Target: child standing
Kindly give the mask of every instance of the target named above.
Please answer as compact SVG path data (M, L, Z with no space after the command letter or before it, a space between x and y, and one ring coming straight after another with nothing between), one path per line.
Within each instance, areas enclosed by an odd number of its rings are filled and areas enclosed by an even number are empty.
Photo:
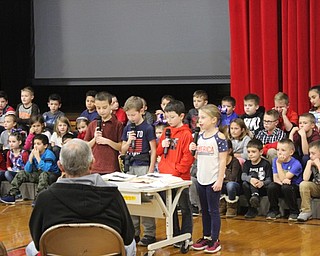
M311 103L312 107L309 112L315 116L315 120L316 126L319 131L320 127L320 85L316 85L318 86L314 86L309 89L309 94L308 92L309 99Z
M312 218L311 203L311 197L320 197L320 171L319 173L320 167L320 140L309 143L310 161L309 159L307 163L303 173L303 180L299 185L301 200L301 211L297 219L298 221L303 222L307 221L307 220ZM309 179L312 178L312 180Z
M239 162L243 165L244 161L248 159L247 149L247 145L248 143L251 139L249 136L249 131L244 122L242 118L237 118L232 121L231 121L229 129L230 137L232 144L233 152L234 156L238 158Z
M32 102L34 98L34 89L28 86L21 90L21 103L19 104L18 105L16 109L17 123L18 128L20 128L28 132L29 132L29 125L30 119L32 116L40 114L40 110L36 104Z
M219 237L221 223L219 211L219 204L226 166L226 162L228 151L228 147L225 135L219 131L218 125L221 118L220 110L215 105L209 104L199 109L199 125L201 128L202 133L200 135L197 146L193 141L190 145L190 150L197 150L197 165L198 169L197 178L197 186L202 212L202 217L203 237L201 238L192 246L194 250L203 250L208 253L214 253L222 249L221 248Z
M278 205L279 201L279 197L284 197L284 200L289 209L290 214L289 215L288 221L297 221L299 210L297 202L297 198L299 195L299 185L302 180L302 167L299 161L292 157L294 150L294 146L293 142L289 139L283 139L278 142L277 149L277 153L278 157L274 159L272 167L273 173L273 182L270 183L267 190L268 198L270 203L270 207L267 216L267 220L274 220L280 217L279 207Z
M95 97L97 93L97 92L93 90L89 90L86 94L86 101L85 99L86 110L83 111L80 115L80 117L86 117L90 122L94 120L98 117L98 114L96 110L95 103Z
M317 128L316 130L316 119L314 115L310 113L305 113L299 116L299 127L293 127L289 135L289 140L290 138L293 142L295 146L295 150L294 157L299 160L302 164L304 166L305 166L309 158L309 143L313 142L314 141L320 140L320 136Z
M24 149L30 151L32 144L33 139L36 134L44 134L48 137L49 141L51 137L51 133L49 131L45 131L45 127L44 120L42 115L35 115L37 116L32 116L30 120L30 128L29 133L27 137L24 145Z
M12 187L9 191L8 194L0 199L2 202L10 204L15 204L15 195L19 194L19 189L23 182L27 182L38 183L36 190L37 194L49 186L49 181L50 175L54 175L57 179L60 174L57 164L56 158L53 152L47 148L49 144L49 141L47 136L43 134L36 134L33 141L34 147L29 156L29 158L25 166L25 170L17 173L13 179L11 183Z
M173 100L166 105L165 109L164 109L169 126L165 130L160 138L157 148L157 155L162 157L159 163L159 172L162 173L172 174L174 176L180 177L185 180L190 180L190 169L194 159L189 149L189 145L193 140L190 129L187 124L183 124L183 120L185 115L185 106L181 101ZM173 216L173 236L177 236L181 234L188 233L192 234L193 225L192 216L191 203L189 197L189 188L183 190L179 199L179 204L182 215L182 224L180 229L177 209L175 209ZM169 129L170 131L170 139L165 136ZM178 247L182 245L182 243L176 243L175 246ZM175 197L176 190L172 191Z
M243 216L246 218L255 218L258 213L257 207L258 209L260 205L260 197L267 195L267 186L271 183L272 179L272 171L270 163L266 160L262 158L263 145L261 141L257 139L253 139L247 144L247 148L249 160L244 163L241 178L243 182L242 186L244 195L245 195L249 207L247 213Z
M56 94L51 94L48 99L48 106L50 110L50 111L44 113L43 116L45 122L45 126L48 131L52 134L54 130L54 126L56 122L56 121L59 117L64 116L64 113L59 110L61 107L61 99L60 95Z
M89 142L89 144L92 148L95 161L93 164L91 172L103 174L115 172L120 170L118 158L119 152L121 149L121 137L123 129L122 123L117 120L116 117L111 114L112 95L106 92L98 92L95 98L95 105L98 113L101 118L99 121L95 120L90 123L86 132L84 140ZM96 125L100 123L102 125Z
M263 129L263 117L265 108L263 106L259 106L260 102L260 99L258 95L254 94L247 94L244 98L244 109L245 113L241 117L244 121L249 130L252 134L252 135L256 135L259 131Z
M237 214L237 208L238 204L237 204L239 197L241 188L240 185L242 169L239 161L233 154L232 142L229 140L227 140L228 148L228 153L226 161L226 168L225 175L221 192L220 201L220 207L219 209L220 215L226 215L226 217L235 217Z
M143 119L143 102L140 97L132 96L125 101L124 109L130 122L123 130L122 139L121 153L126 155L129 166L125 167L125 169L129 168L128 173L140 176L149 173L153 173L156 160L156 138L154 128ZM156 226L154 218L146 217L142 217L141 221L144 227L144 237L140 240L140 216L132 216L133 223L135 228L135 237L136 241L141 240L137 243L142 246L147 246L156 241L155 234Z
M86 132L87 129L90 122L89 121L86 117L78 117L76 120L76 127L78 132L77 137L78 138L84 140L84 139Z
M23 150L23 136L24 135L19 132L14 132L9 135L9 143L10 149L7 153L7 170L5 173L5 178L10 182L12 181L15 176L19 171L23 171L26 163L28 160L28 155L29 157L28 151Z
M234 112L236 103L236 101L233 97L229 96L224 96L221 102L221 109L222 107L223 111L221 111L221 125L224 126L226 125L229 126L232 120L238 118L238 115Z
M202 90L198 90L193 93L193 104L194 108L190 109L187 114L185 118L184 123L188 124L191 130L194 131L194 130L197 126L198 116L198 111L200 108L208 103L208 96L206 92Z

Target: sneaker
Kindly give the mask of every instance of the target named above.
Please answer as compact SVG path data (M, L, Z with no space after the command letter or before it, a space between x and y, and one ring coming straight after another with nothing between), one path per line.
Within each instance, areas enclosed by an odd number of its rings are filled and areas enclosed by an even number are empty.
M10 194L6 195L0 198L0 201L7 204L15 204L15 196L9 195Z
M310 219L312 219L312 212L301 212L297 218L297 221L300 222L304 222Z
M210 241L211 243L211 240L209 239L204 238L200 238L196 243L192 245L192 249L197 250L203 250L207 248Z
M260 200L259 196L255 195L253 195L250 199L249 201L250 205L254 208L259 208L260 206Z
M22 194L17 194L15 197L15 201L23 201Z
M269 220L277 220L275 219L280 218L280 213L278 212L269 211L267 214L266 219Z
M145 247L149 245L150 244L155 243L156 241L155 237L149 236L148 237L147 235L143 237L138 243L138 245L142 246L146 246Z
M195 216L199 216L199 210L198 206L194 205L192 205L192 215Z
M134 238L137 245L140 240L140 236L135 236Z
M299 214L292 213L294 214L290 214L288 220L289 221L297 221L298 215Z
M215 253L221 250L221 248L220 241L218 240L214 242L212 241L210 241L210 242L207 247L207 248L204 249L204 252L207 253Z
M249 208L247 212L244 216L246 218L255 218L257 216L258 212L256 208L250 207Z
M182 244L186 241L181 241L176 243L175 243L172 245L176 248L181 248ZM193 245L193 241L192 240L188 240L188 246L189 246Z

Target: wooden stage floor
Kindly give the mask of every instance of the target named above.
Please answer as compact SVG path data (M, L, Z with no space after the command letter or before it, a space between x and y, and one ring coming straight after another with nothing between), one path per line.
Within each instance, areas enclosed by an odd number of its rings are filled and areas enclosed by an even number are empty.
M305 223L288 223L287 219L283 218L272 222L266 221L264 216L258 217L252 220L245 220L242 215L232 219L222 218L222 225L220 238L222 247L222 250L214 255L232 256L239 255L270 256L288 256L299 255L312 256L320 255L319 249L320 243L320 220L311 220ZM28 224L30 214L32 210L31 201L17 202L14 206L7 205L0 203L0 239L5 245L9 252L25 246L29 243L31 238L29 233ZM202 235L201 220L201 216L194 217L194 224L193 241L197 240ZM184 255L177 249L170 246L165 248L157 250L155 255ZM157 239L164 239L165 235L165 224L164 220L157 220ZM138 251L137 255L142 256L146 252L146 248L138 246ZM203 252L189 250L188 255L203 255Z

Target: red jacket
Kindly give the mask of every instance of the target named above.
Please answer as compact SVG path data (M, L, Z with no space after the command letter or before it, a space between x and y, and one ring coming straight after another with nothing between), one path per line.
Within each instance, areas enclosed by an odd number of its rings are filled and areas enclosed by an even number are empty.
M185 180L190 180L190 169L194 159L189 149L189 146L193 139L190 129L187 124L182 125L184 126L178 128L168 127L164 130L160 139L157 149L157 155L162 157L158 166L160 174L161 173L171 174L175 176L180 177ZM162 142L165 138L165 134L167 129L171 129L171 138L170 146L167 154L165 158L164 154L164 149L162 146Z

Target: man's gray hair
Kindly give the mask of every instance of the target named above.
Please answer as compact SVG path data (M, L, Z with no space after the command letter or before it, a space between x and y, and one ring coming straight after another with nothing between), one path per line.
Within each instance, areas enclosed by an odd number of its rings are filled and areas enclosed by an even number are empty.
M90 147L87 142L79 139L72 139L64 145L61 149L59 160L64 169L66 173L72 176L81 176L85 175L88 171L91 164L93 160L93 155Z

